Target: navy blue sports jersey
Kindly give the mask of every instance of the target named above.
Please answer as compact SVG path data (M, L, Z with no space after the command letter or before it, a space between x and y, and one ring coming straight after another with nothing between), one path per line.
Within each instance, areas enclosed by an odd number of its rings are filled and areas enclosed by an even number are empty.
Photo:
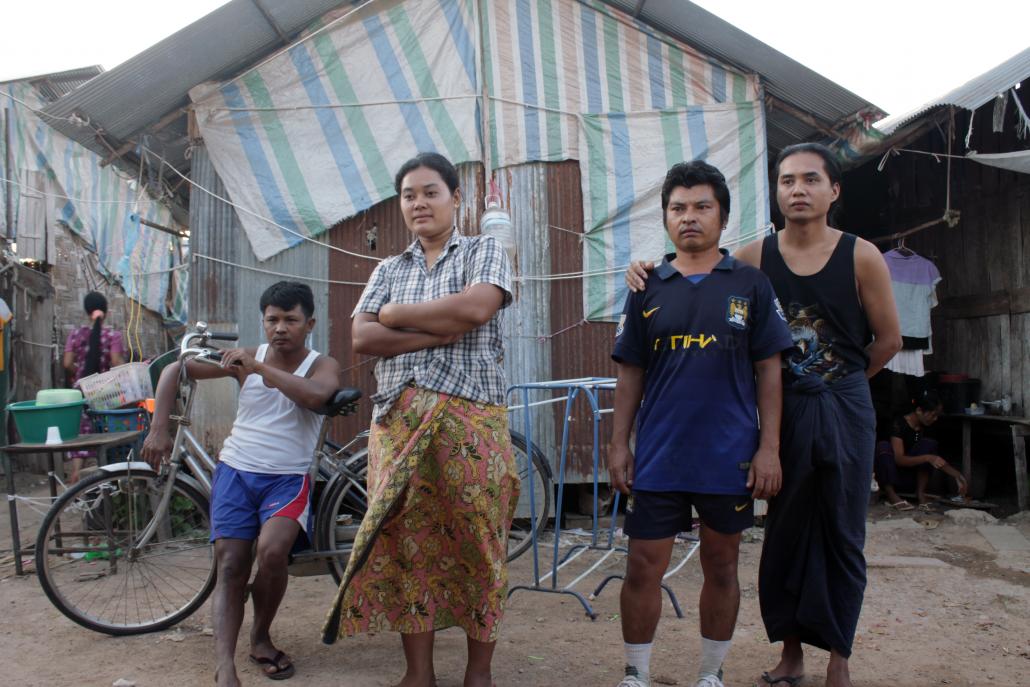
M676 254L668 255L647 281L645 291L629 294L616 334L613 360L645 368L644 398L638 412L634 470L634 489L644 491L686 491L709 494L746 494L747 473L759 439L754 363L791 348L793 343L786 321L768 278L757 269L740 262L722 250L724 256L709 275L695 284L670 265Z

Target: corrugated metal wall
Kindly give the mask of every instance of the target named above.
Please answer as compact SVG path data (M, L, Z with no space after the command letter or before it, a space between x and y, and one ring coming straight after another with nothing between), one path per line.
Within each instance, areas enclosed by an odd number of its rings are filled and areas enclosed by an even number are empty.
M553 379L615 376L616 370L610 357L615 328L614 323L588 323L583 320L582 278L552 281L550 292L550 329L554 334L550 340L551 370ZM550 259L545 272L552 274L579 273L583 268L581 235L584 230L583 205L579 165L575 160L547 165L547 199L549 226L545 228L550 245ZM587 481L592 475L592 461L593 431L587 403L582 400L572 414L570 441L570 459L567 482ZM603 416L600 431L601 464L604 464L611 427L611 414ZM600 406L610 408L613 401L612 392L600 392ZM554 413L559 442L564 405Z
M233 207L196 188L191 194L190 212L191 246L194 256L191 273L190 322L205 321L215 330L238 331L241 346L257 346L264 341L258 304L262 292L273 283L287 279L308 283L314 292L317 323L310 343L316 350L329 351L330 321L328 247L307 241L262 263L254 255ZM205 383L198 397L194 416L197 436L210 449L216 450L230 431L235 416L237 389L233 382ZM226 197L226 192L203 145L194 148L191 160L191 177L193 182L219 196ZM221 264L199 256L209 256L232 264Z
M503 169L496 174L503 205L511 217L517 246L514 264L517 277L549 275L551 246L547 228L549 224L548 187L548 163L533 163ZM523 278L515 283L515 302L504 312L505 366L509 384L553 380L548 338L551 306L551 282ZM558 455L554 421L556 406L537 406L532 411L532 439L550 459L554 467ZM509 415L514 430L524 434L524 418L521 411ZM530 402L541 401L556 395L533 390L530 395ZM523 399L516 393L509 398L509 405L522 405Z

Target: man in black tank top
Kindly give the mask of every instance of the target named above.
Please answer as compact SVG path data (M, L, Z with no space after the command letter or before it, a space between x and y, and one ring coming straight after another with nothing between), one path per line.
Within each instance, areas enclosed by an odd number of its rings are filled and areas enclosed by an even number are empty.
M803 643L831 651L825 686L852 687L848 665L866 582L864 554L865 522L874 454L875 420L867 382L901 347L900 328L886 264L878 250L869 242L828 226L828 213L840 194L840 168L832 152L822 145L805 143L783 149L776 164L777 202L786 222L782 232L743 247L735 255L740 261L760 267L770 279L787 316L796 347L785 356L784 395L780 451L783 476L781 492L770 502L759 574L761 611L770 642L784 641L780 663L762 677L759 684L792 687L800 682L804 672ZM635 262L625 277L631 289L642 288L649 265Z

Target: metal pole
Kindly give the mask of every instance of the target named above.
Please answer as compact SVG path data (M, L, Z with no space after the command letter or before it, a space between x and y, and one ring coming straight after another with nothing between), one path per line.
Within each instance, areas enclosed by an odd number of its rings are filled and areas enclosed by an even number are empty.
M6 237L10 240L14 240L13 192L14 188L12 175L13 165L13 154L11 146L10 115L10 109L4 109L4 148L5 152L4 167L4 178L9 181L5 185L5 229Z

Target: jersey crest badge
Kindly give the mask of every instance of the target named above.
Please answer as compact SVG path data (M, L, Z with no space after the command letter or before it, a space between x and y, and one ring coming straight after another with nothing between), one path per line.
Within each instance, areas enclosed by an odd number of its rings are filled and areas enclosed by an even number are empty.
M728 303L726 320L732 326L738 329L746 329L749 315L750 302L748 298L737 296L729 296Z

